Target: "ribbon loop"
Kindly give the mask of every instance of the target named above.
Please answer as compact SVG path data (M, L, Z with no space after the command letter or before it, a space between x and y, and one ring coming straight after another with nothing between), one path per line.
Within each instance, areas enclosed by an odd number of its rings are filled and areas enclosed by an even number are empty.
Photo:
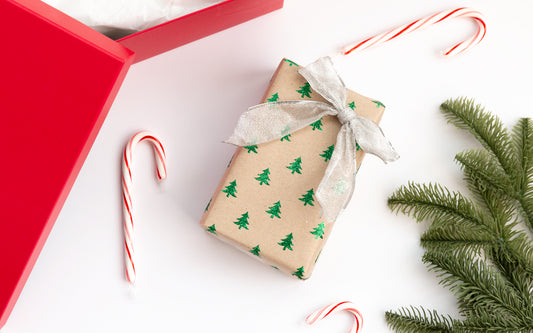
M313 90L322 96L331 104L315 101L285 101L265 103L249 108L247 112L242 114L232 135L226 142L241 146L264 143L278 139L304 127L327 115L337 116L342 125L337 137L334 151L316 193L317 200L322 208L326 221L330 222L334 221L350 200L354 190L356 167L356 141L365 152L376 155L386 162L395 161L399 156L385 137L378 125L371 120L357 115L353 110L346 106L347 90L342 80L337 73L330 58L324 56L306 67L300 69L299 73L307 80Z
M240 116L236 127L231 137L224 142L240 146L244 146L264 143L279 139L284 136L302 128L318 120L324 116L331 115L336 115L337 111L330 105L324 102L312 101L281 101L256 105L251 107Z
M336 71L330 57L322 57L313 63L303 68L300 68L298 71L308 82L312 88L334 106L338 111L346 107L347 91L344 83Z

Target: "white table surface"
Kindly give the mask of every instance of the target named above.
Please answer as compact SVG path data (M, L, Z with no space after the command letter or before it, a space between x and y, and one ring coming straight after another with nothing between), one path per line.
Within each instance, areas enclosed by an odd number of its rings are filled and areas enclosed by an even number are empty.
M309 328L303 321L307 314L333 301L352 300L362 312L365 320L363 332L388 332L383 311L410 305L421 305L457 316L455 299L421 263L420 235L427 226L391 213L385 202L395 189L411 180L421 182L438 181L454 189L464 190L454 154L473 145L471 137L446 124L438 105L450 97L470 96L500 116L510 126L521 116L533 116L529 100L532 91L533 49L531 42L533 3L524 1L377 0L373 1L333 0L286 0L286 8L142 62L132 67L3 332L10 333L39 332L347 332L353 319L342 313ZM278 63L284 56L304 65L341 47L434 12L464 5L474 7L485 14L488 26L486 40L469 52L450 59L440 56L440 51L476 31L474 22L460 18L416 33L342 60L337 67L348 87L360 93L383 101L387 108L381 126L402 157L388 166L373 156L367 156L358 175L356 192L345 214L340 217L310 280L303 282L284 275L210 236L197 223L235 148L221 143L231 132L241 111L259 102ZM152 130L165 142L168 158L168 179L157 185L151 147L147 144L139 145L134 158L134 198L138 284L133 292L125 281L123 266L120 167L122 150L129 137L142 128Z

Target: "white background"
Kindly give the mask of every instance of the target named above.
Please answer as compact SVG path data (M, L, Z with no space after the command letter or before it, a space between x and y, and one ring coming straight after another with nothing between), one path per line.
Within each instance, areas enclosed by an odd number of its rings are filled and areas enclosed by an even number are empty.
M446 124L438 106L448 98L471 96L511 125L521 116L533 116L529 102L533 73L533 49L531 42L533 3L524 1L330 0L286 0L286 8L142 62L132 67L9 320L1 332L346 332L353 322L348 314L339 314L308 328L303 319L314 310L335 301L352 300L363 313L365 320L363 332L388 332L383 312L412 304L428 307L456 316L455 299L422 264L419 238L426 226L390 212L385 202L395 189L411 180L419 182L439 181L453 189L463 190L460 171L453 161L454 154L473 145L471 137ZM466 5L485 13L488 29L486 40L469 52L447 60L439 52L475 32L476 26L468 19L457 19L401 38L382 46L344 58L337 67L350 89L383 101L387 108L381 126L402 157L389 166L368 155L358 175L356 192L348 209L339 219L310 280L303 282L286 276L223 243L202 230L197 223L235 148L221 143L230 134L240 113L259 102L277 65L284 56L304 65L345 45L438 11ZM151 148L147 143L139 146L134 157L134 198L138 284L132 291L124 279L123 263L120 170L122 149L129 138L142 128L152 130L164 141L168 158L168 179L157 185Z

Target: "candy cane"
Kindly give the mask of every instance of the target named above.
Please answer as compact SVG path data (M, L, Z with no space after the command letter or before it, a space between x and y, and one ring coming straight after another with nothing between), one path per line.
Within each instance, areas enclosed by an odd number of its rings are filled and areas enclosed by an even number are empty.
M440 12L399 27L369 38L359 43L349 46L344 49L343 54L347 55L356 50L363 50L371 47L391 40L397 37L419 29L431 25L447 20L459 17L464 17L473 19L478 24L478 29L475 35L459 43L454 46L443 51L443 54L447 56L453 56L469 49L480 42L484 37L486 33L486 26L482 14L477 11L470 8L463 7L459 8Z
M349 333L358 333L361 328L362 330L363 323L363 319L362 315L354 306L351 302L347 301L343 302L331 304L310 314L306 319L307 324L311 325L333 313L343 311L347 311L354 315L355 321Z
M136 273L134 260L133 233L134 229L133 220L131 195L132 181L132 174L131 170L132 154L137 144L143 141L148 141L153 144L157 169L157 177L161 180L166 177L166 158L164 149L160 141L150 132L146 131L142 131L134 135L129 141L125 148L123 156L122 171L123 206L124 230L124 236L126 277L131 284L135 283Z

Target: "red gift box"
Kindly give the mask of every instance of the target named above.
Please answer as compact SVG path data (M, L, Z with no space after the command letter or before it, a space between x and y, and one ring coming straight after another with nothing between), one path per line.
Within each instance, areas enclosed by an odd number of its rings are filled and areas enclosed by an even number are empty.
M1 114L0 131L6 135L0 147L0 153L3 157L0 167L0 327L4 325L27 279L128 70L131 64L145 59L282 7L284 0L229 0L115 41L110 39L70 17L38 0L0 0L0 79L0 110Z

